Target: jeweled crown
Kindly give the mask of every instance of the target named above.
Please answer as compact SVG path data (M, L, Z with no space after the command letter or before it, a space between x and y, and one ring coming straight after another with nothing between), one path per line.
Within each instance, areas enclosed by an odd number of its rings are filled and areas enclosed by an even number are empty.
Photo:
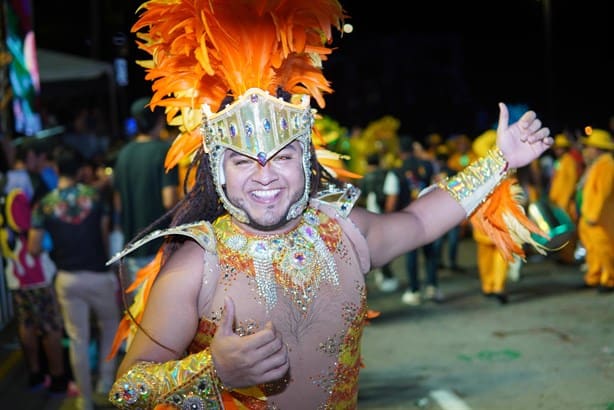
M203 106L203 133L205 137L205 147L208 151L216 145L220 145L256 159L262 164L266 163L272 156L289 143L304 136L311 134L315 111L309 106L309 96L302 95L298 104L294 104L270 95L267 91L257 88L250 88L236 100L217 113L212 113L208 105Z

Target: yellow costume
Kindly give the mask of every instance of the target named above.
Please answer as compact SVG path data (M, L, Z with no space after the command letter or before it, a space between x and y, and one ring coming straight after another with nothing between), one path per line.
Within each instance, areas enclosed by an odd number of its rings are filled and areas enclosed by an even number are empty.
M508 263L504 258L493 241L481 228L474 226L472 232L477 245L477 264L482 293L486 295L503 295L507 276Z
M563 151L558 157L556 161L549 191L549 199L555 204L565 211L575 223L577 220L577 214L575 198L575 189L579 178L578 165L577 161L569 151ZM577 242L577 234L575 231L571 236L568 243L559 251L558 258L562 263L571 264L575 263L574 253ZM554 150L568 150L572 144L564 134L560 134L555 137Z
M586 261L588 269L584 277L585 284L589 286L600 286L602 290L609 291L614 290L614 159L612 153L614 149L614 142L609 132L602 130L593 130L590 136L583 141L585 146L599 149L597 158L588 166L582 187L582 195L580 212L579 235L586 249Z

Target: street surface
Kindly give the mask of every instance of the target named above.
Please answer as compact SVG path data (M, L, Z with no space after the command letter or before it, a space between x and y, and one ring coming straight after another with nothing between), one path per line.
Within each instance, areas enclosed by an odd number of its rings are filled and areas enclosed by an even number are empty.
M379 291L371 279L369 286L369 308L382 312L365 330L363 341L364 368L361 374L359 410L405 409L449 410L614 410L614 293L599 294L593 289L581 289L582 277L579 267L560 266L549 258L530 257L522 269L520 281L508 282L509 304L503 305L482 295L475 263L475 248L471 239L464 239L461 245L460 264L468 269L463 273L440 270L440 285L447 299L442 303L427 302L417 307L403 305L400 300L403 289L389 295ZM399 260L394 266L398 278L406 283L403 261Z

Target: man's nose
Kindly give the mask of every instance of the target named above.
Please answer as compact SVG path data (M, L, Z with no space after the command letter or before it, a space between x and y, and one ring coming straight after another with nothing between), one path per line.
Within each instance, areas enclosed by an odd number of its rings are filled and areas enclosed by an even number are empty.
M263 165L259 165L255 173L254 178L257 181L263 184L268 184L277 179L277 175L270 164L271 163L267 162Z

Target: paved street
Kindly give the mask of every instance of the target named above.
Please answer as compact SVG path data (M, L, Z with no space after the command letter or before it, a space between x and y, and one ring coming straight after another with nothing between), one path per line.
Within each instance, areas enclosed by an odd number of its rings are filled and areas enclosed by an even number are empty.
M369 278L369 308L382 312L365 330L363 342L364 369L361 374L359 405L360 410L415 409L440 410L614 410L614 294L597 294L595 290L578 288L583 279L578 268L558 266L548 259L531 259L522 269L521 279L508 285L511 300L506 306L481 295L475 263L475 250L472 240L464 239L461 245L461 263L467 270L463 273L440 271L440 282L447 299L439 304L429 302L417 307L404 306L400 301L402 290L389 294L381 293ZM74 397L50 398L41 392L31 393L25 391L26 376L22 358L12 331L7 329L1 333L0 408L26 410L74 410ZM406 282L402 257L392 265L404 286Z
M361 374L360 409L495 410L614 410L614 294L598 294L592 289L579 289L583 277L578 268L561 266L548 259L532 258L523 266L520 281L507 283L511 301L506 306L481 295L475 262L475 249L472 241L465 239L462 244L462 263L467 269L465 273L452 273L443 269L440 274L440 284L446 296L445 302L440 304L429 303L416 307L401 305L402 289L393 294L383 294L370 282L370 308L382 312L365 330L363 341L364 368ZM399 278L405 280L402 260L394 264Z

